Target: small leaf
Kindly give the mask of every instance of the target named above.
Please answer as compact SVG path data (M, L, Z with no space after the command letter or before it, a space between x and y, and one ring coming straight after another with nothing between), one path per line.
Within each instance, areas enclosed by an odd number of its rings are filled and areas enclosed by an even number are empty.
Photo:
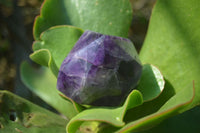
M78 113L74 108L74 107L71 102L65 100L59 96L59 92L56 88L56 83L57 79L56 78L47 68L43 67L42 67L38 69L34 68L26 62L25 62L21 64L21 78L22 80L28 88L36 94L42 99L57 110L68 118L70 119Z
M60 68L61 64L64 59L68 54L71 50L75 43L79 38L83 32L81 29L75 27L69 26L56 26L47 30L41 34L40 41L35 41L33 45L33 47L34 53L30 55L30 58L36 62L42 65L47 66L51 69L55 76L57 76L59 68Z
M112 107L114 108L108 107L94 107L83 111L77 115L73 118L72 118L70 122L67 126L67 131L71 133L72 133L76 132L81 124L85 121L94 121L103 122L119 127L123 126L125 123L123 122L123 118L125 114L128 109L133 108L139 105L143 102L141 93L139 91L135 90L133 90L129 95L126 100L123 106L119 107Z
M132 11L131 6L129 2L129 0L120 0L116 1L110 0L95 0L91 1L71 0L47 0L49 1L44 1L41 11L41 15L37 17L34 24L34 36L36 40L39 40L39 37L42 32L53 26L60 25L71 25L82 28L82 29L86 30L90 30L105 34L124 37L127 37L129 28L131 23L132 15Z
M56 65L54 60L49 50L47 49L42 49L38 50L31 54L30 57L32 60L39 64L50 68L50 69L56 77L57 74L58 76L58 71L59 71L57 66Z
M59 95L64 99L72 103L74 107L74 109L77 110L75 111L79 113L85 109L86 107L77 103L68 97L67 98L64 94L60 93Z
M65 125L66 125L68 121L64 119L60 116L42 108L34 104L7 91L0 91L0 129L1 133L9 133L13 132L18 133L16 132L23 133L33 133L46 132L50 133L61 132L65 132Z
M163 91L165 82L163 77L161 73L155 66L147 64L143 65L142 75L138 86L137 89L142 93L143 97L143 98L145 102L153 99L159 96L161 93Z

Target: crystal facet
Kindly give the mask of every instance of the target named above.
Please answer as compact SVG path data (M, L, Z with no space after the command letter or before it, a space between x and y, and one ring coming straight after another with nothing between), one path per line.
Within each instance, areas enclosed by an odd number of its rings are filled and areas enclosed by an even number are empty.
M90 31L85 31L83 35L79 39L72 50L64 60L60 68L58 76L57 84L57 88L68 97L80 104L83 104L99 106L116 106L123 102L128 94L135 88L141 76L142 66L138 57L138 55L133 45L129 39L118 37L106 35Z

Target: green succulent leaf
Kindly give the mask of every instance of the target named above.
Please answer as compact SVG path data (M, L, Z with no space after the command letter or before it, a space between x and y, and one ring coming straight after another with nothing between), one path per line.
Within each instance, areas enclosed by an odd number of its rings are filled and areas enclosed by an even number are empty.
M119 36L123 37L127 37L129 28L131 22L132 16L132 11L131 6L129 2L129 0L120 0L116 1L104 0L94 0L90 1L72 0L45 0L42 7L40 16L37 17L34 24L34 34L35 40L39 40L40 38L40 34L44 31L48 29L53 26L60 25L71 25L82 28L82 29L86 30L90 30L105 34Z
M0 91L0 132L3 133L15 133L13 132L20 133L26 133L24 132L31 133L47 132L50 133L61 132L65 132L65 127L68 121L64 119L60 116L51 112L32 103L7 91Z
M70 98L66 96L62 93L60 92L59 94L63 99L68 101L72 103L74 107L74 109L77 110L75 111L79 113L88 107L85 107L87 106L81 105L79 104L74 101Z
M159 124L161 122L165 119L171 116L181 113L183 108L190 104L194 98L194 89L183 88L182 91L181 91L172 97L159 109L155 112L145 116L141 117L141 118L131 122L128 122L124 127L117 131L117 132L121 133L126 132L140 131L146 129L148 129L155 125ZM146 110L142 110L145 115ZM134 113L134 111L131 112L132 113ZM138 115L139 114L134 114L136 115ZM156 106L155 104L154 106ZM130 113L129 111L129 115Z
M200 10L200 1L196 0L186 1L188 0L167 0L169 1L162 0L158 0L152 14L151 20L146 38L142 49L140 55L140 57L143 63L150 63L155 65L159 67L162 72L164 76L171 84L174 88L175 93L177 94L185 88L191 89L195 85L195 97L192 103L188 107L183 109L183 111L190 109L196 105L200 104L200 68L199 70L200 64L200 39L200 19L198 19Z
M69 26L54 26L56 27L52 27L41 34L40 39L40 40L34 42L33 46L34 54L33 52L30 56L31 59L39 64L49 67L56 77L57 75L62 62L71 50L76 42L79 38L83 32L81 29L75 27Z
M165 82L163 76L159 70L154 66L152 65L146 64L144 65L143 66L142 75L138 86L137 89L138 90L142 93L143 97L143 99L145 102L154 99L159 96L162 92L164 88Z
M198 27L200 26L200 20L197 20L198 16L199 8L199 0L194 0L190 1L172 0L164 1L166 0L158 0L153 10L149 27L147 35L142 49L140 54L140 58L143 63L150 63L155 65L159 67L164 76L166 80L165 88L162 94L157 98L152 101L147 102L140 106L128 111L125 117L125 121L129 123L117 132L129 132L138 131L142 130L147 129L174 115L179 114L191 108L200 103L199 73L200 73L199 67L200 51L199 43L200 31ZM137 116L130 119L129 116L134 113Z
M133 108L137 106L142 104L143 102L142 96L140 92L136 90L133 90L129 95L126 100L122 107L117 107L93 107L89 109L83 111L77 115L73 118L72 118L70 122L67 126L67 132L73 133L76 132L84 121L93 121L93 123L99 122L103 122L119 127L123 126L125 123L123 122L123 118L125 114L128 109ZM91 126L94 126L92 123ZM96 122L94 122L95 120Z
M21 78L22 80L28 88L36 94L42 99L57 110L68 118L70 119L78 113L76 109L74 108L73 104L69 101L64 100L63 98L59 96L59 92L56 88L57 79L56 78L51 72L48 68L44 67L39 68L35 68L27 63L28 62L25 62L21 64Z

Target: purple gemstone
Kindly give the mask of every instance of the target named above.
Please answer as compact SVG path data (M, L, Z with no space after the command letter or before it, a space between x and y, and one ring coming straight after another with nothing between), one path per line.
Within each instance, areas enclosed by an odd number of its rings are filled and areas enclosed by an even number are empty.
M72 50L65 59L62 64L59 71L57 83L57 88L68 97L72 99L76 102L80 104L85 104L99 106L115 106L119 105L124 101L126 97L136 86L140 78L142 70L142 66L138 57L138 55L132 43L129 39L118 37L106 35L90 31L85 31L83 35L79 39Z

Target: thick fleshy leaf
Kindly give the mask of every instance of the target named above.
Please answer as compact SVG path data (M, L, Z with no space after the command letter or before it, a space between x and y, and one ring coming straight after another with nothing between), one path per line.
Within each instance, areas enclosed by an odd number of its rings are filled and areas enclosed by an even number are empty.
M151 128L153 126L158 124L165 119L173 115L175 115L179 113L181 113L183 108L191 103L194 98L194 89L188 89L187 87L185 88L184 88L178 93L172 97L163 105L162 106L159 110L154 113L148 115L134 121L130 122L124 126L124 127L117 131L119 133L127 132L140 131L142 130ZM143 110L141 110L145 113L147 111ZM134 114L137 115L139 114Z
M37 17L35 21L34 28L34 36L36 40L39 40L39 37L42 32L53 26L58 25L71 25L82 28L82 29L86 30L90 30L106 34L118 36L127 37L129 28L131 22L132 16L132 11L131 6L129 2L129 0L94 0L90 1L74 0L45 0L42 7L40 16Z
M151 127L157 124L163 120L173 115L181 113L186 110L194 106L199 103L199 74L199 65L198 61L200 56L199 52L200 48L199 41L197 41L200 36L198 28L200 23L197 21L199 9L199 1L195 0L190 1L170 0L167 1L163 0L158 0L153 11L149 28L145 42L140 54L141 59L143 63L150 63L154 64L159 67L166 79L167 83L164 90L163 95L162 94L156 99L150 102L145 103L140 107L139 107L134 110L130 110L127 114L126 121L130 123L123 127L119 132L123 132L143 130L147 128ZM130 119L128 119L129 114L130 115L137 112L137 117ZM191 37L190 35L194 35Z
M74 107L75 110L77 110L75 111L79 113L88 107L89 106L81 105L79 104L74 101L68 97L67 98L64 94L60 93L58 94L64 99L72 103Z
M49 67L49 68L53 73L55 76L57 75L59 70L58 69L57 65L56 65L52 56L49 50L47 49L41 49L36 51L30 55L30 58L37 63L44 66Z
M125 114L127 110L135 107L142 104L143 101L142 96L140 92L136 90L133 90L129 95L126 100L123 106L119 107L112 108L110 107L94 107L83 111L77 115L73 118L72 118L70 122L67 126L67 131L71 133L78 131L79 127L83 122L88 121L90 122L93 121L93 123L94 124L90 123L90 124L88 128L92 128L98 124L94 122L94 121L99 122L103 122L119 127L123 126L125 124L123 120Z
M28 88L36 94L42 99L57 110L68 118L70 119L78 113L71 102L65 100L61 97L59 96L59 92L56 88L56 84L57 80L55 76L52 74L50 70L44 67L38 68L37 69L33 67L26 62L23 62L21 66L21 78L22 80Z
M156 98L157 97L161 94L164 88L165 82L163 76L159 70L154 66L152 65L146 64L144 65L143 66L142 75L138 86L137 89L138 90L142 93L143 97L143 99L145 102Z
M69 26L55 26L42 33L40 37L40 40L34 42L33 47L34 53L30 55L30 58L39 64L46 66L47 66L51 69L55 76L57 76L58 72L59 69L62 62L67 55L71 50L75 43L79 38L83 32L81 29L75 27Z
M142 49L140 55L140 57L143 63L150 63L155 65L159 67L162 72L164 76L171 84L174 87L176 95L185 88L189 89L193 87L193 80L195 85L195 97L192 103L188 107L183 109L183 111L191 108L200 103L200 61L200 28L200 21L199 17L200 7L200 0L189 0L191 1L183 0L158 0L152 14L151 20L146 38Z
M34 104L7 91L0 91L0 132L3 133L10 133L14 132L19 133L33 133L46 132L50 133L61 132L65 132L65 127L68 121L64 119L60 116L42 108Z

